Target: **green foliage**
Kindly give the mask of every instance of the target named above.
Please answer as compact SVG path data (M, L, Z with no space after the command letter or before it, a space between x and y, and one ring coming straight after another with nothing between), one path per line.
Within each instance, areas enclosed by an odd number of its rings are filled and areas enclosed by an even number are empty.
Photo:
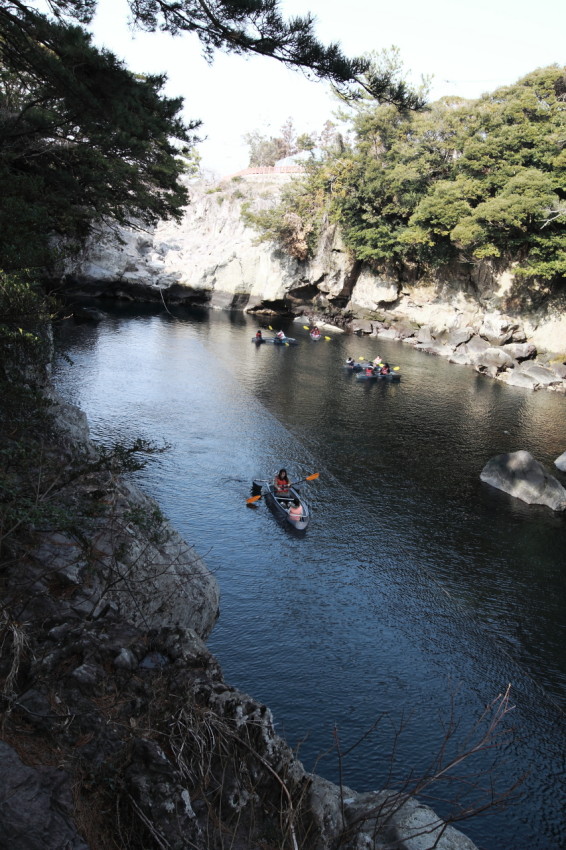
M88 24L96 10L97 0L51 0L48 5L52 18L38 12L35 1L0 3L0 177L3 191L0 200L0 264L4 269L47 268L55 235L58 246L78 247L100 222L147 226L167 217L179 217L188 195L178 178L198 172L198 156L191 150L198 121L185 126L178 116L183 102L162 96L164 76L136 76L127 71L111 53L94 48L86 31L68 23L69 17ZM347 59L336 44L322 45L315 37L312 15L285 20L280 14L278 0L174 0L129 0L134 26L148 31L195 32L210 57L216 49L271 56L288 66L311 70L315 76L331 79L340 90L356 98L358 91L394 91L389 72L377 73L364 58ZM291 119L287 120L278 139L253 139L252 164L270 164L298 148ZM313 143L303 134L300 146L308 150ZM399 88L397 94L404 103L404 94Z
M6 270L45 265L53 235L82 241L91 231L94 223L110 220L125 224L135 220L147 225L171 216L178 217L188 197L178 181L186 165L177 156L179 149L170 139L190 145L195 125L185 126L178 116L182 100L165 98L159 93L166 79L162 76L139 78L128 72L112 54L92 47L89 36L80 28L52 21L31 12L16 14L0 8L0 179L4 188L0 200L0 228L3 234L0 263Z
M565 251L566 199L566 69L553 66L535 71L512 86L502 88L475 101L447 97L428 106L426 110L409 114L389 105L374 106L367 97L359 99L350 118L355 141L326 150L324 161L311 164L304 186L284 195L282 209L256 216L254 222L268 238L289 242L282 225L292 216L300 217L294 228L312 232L325 215L340 225L345 242L355 257L376 265L414 263L423 272L456 259L472 262L485 258L498 259L502 264L513 267L515 275L563 282L566 277ZM302 196L312 199L310 204L301 203Z
M262 136L257 130L244 135L244 140L249 148L249 160L248 165L251 167L258 167L273 166L275 162L290 154L288 150L285 146L283 139L278 137L268 137Z
M325 199L319 188L317 193L313 193L312 186L307 187L301 180L295 180L283 187L281 203L263 210L254 210L249 202L242 204L241 215L247 225L259 231L258 242L271 241L281 244L282 248L292 256L300 260L305 260L315 248L322 221L320 212Z

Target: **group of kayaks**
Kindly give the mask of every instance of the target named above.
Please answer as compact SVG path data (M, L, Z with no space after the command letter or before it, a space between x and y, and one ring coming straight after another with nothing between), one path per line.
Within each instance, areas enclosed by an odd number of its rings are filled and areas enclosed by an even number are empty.
M297 531L302 532L308 527L310 519L310 511L296 486L290 484L284 492L276 488L275 483L268 480L254 479L252 486L252 497L247 500L248 504L253 504L263 497L275 516ZM357 381L381 381L400 382L399 367L393 367L376 359L372 362L361 360L356 362L350 356L344 366L345 371L350 374L355 374ZM268 343L275 345L297 345L297 340L287 336L280 332L271 337L264 336L262 332L258 331L251 341L257 345ZM305 327L309 332L310 338L315 341L324 338L317 327ZM317 473L304 479L308 481L319 477Z
M262 331L258 330L252 340L256 345L260 345L264 343L269 343L277 345L296 345L298 341L294 338L288 337L281 330L274 337L264 337ZM309 331L310 340L316 341L324 338L318 327L305 325L304 328ZM326 339L330 339L330 337L326 337Z

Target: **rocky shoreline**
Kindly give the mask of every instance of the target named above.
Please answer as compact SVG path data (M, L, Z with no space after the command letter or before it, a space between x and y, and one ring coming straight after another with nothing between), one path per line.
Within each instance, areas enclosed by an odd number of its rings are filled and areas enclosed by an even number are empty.
M2 720L0 795L3 830L2 846L15 850L105 850L110 847L209 850L226 846L249 849L367 850L371 848L475 850L472 842L412 796L408 790L357 793L307 772L288 745L276 734L270 709L224 682L218 663L204 643L218 616L219 590L203 562L161 515L158 506L122 475L99 466L97 449L90 443L84 414L52 396L58 431L48 449L70 480L59 490L60 506L75 509L72 526L38 527L13 547L2 573Z
M403 341L428 354L443 356L455 364L469 365L481 373L517 387L566 393L566 299L559 293L541 293L536 301L512 276L509 270L496 268L486 262L460 264L437 273L435 280L420 278L414 269L376 271L352 257L343 245L337 226L328 223L322 230L314 257L302 261L291 257L274 244L258 240L258 234L247 226L242 215L245 204L256 210L267 210L278 200L283 184L293 177L265 175L255 181L239 176L216 183L198 182L189 184L191 200L180 223L161 222L152 233L125 230L103 232L59 271L59 282L71 298L96 298L161 304L165 307L178 304L219 309L241 310L253 315L309 316L350 331Z

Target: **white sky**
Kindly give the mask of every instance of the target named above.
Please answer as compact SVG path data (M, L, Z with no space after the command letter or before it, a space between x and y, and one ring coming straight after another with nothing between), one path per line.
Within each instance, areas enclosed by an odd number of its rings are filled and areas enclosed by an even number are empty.
M373 0L281 0L281 12L287 17L312 12L316 17L316 34L323 43L339 41L346 56L398 46L405 66L417 81L421 75L433 75L432 100L448 94L474 98L501 85L511 84L534 69L554 63L566 65L566 0L419 0L401 0L397 2ZM185 99L185 117L204 121L200 134L208 138L199 146L203 167L221 177L246 167L248 150L241 136L256 129L266 135L276 135L287 117L292 116L297 132L319 131L336 107L326 83L308 80L301 72L287 70L274 60L261 57L244 58L218 53L211 67L204 61L197 37L189 35L173 37L160 33L131 33L127 24L129 11L125 0L99 0L99 9L92 28L95 42L113 51L134 72L167 73L169 80L165 91L168 96L181 96Z

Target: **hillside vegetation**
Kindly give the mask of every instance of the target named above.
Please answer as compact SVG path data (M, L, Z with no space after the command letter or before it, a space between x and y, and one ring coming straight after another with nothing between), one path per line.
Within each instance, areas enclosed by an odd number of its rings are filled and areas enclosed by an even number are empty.
M349 114L350 136L326 147L322 159L311 158L306 179L288 187L278 208L257 215L247 210L247 220L259 228L263 238L276 240L295 257L304 259L314 252L320 227L326 219L339 224L344 241L356 259L365 261L375 268L386 266L400 272L409 263L421 277L455 260L469 264L488 259L500 268L513 268L513 273L542 288L563 288L566 275L566 68L552 66L535 71L513 85L499 89L476 100L446 97L414 113L362 99Z

